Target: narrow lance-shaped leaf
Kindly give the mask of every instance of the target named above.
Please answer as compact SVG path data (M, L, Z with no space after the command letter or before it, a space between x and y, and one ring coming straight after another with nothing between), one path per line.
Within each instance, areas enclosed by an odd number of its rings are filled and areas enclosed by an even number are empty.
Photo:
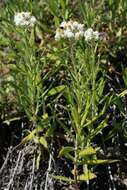
M97 128L93 129L93 131L91 131L90 137L91 139L100 133L102 130L103 129L106 127L107 127L107 123L109 116L107 116L107 118L102 121Z
M96 150L92 147L91 146L84 149L79 152L79 157L83 157L91 155L96 154Z
M48 145L46 139L44 137L40 137L39 141L42 146L43 144L44 148L48 149Z
M84 123L89 112L90 106L91 105L90 102L90 98L88 97L85 110L81 120L81 125L82 127Z
M62 92L65 88L65 85L62 85L55 87L48 91L48 96L52 96L57 94L58 93Z
M68 147L64 147L60 150L59 155L59 156L63 156L64 154L64 156L68 153L74 151L74 148L72 147L66 146Z
M64 156L68 159L72 160L74 163L74 157L69 153L75 150L74 149L73 147L64 147L60 150L59 155L60 156Z
M89 170L89 171L86 172L88 173L84 173L77 176L77 180L80 181L84 181L91 180L97 177L96 176L96 175Z
M117 162L120 160L110 160L106 159L104 160L88 160L85 162L89 165L94 165L103 164L107 164Z
M75 181L69 177L59 176L50 176L53 178L57 180L65 181L66 182L73 183Z
M36 159L36 168L39 169L40 162L41 158L41 153L40 151Z

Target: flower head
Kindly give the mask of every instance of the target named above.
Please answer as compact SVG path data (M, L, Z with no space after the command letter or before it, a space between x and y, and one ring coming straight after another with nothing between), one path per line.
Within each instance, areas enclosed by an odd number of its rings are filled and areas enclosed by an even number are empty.
M88 41L95 40L96 41L102 38L100 38L100 33L98 31L94 31L92 28L88 28L86 31L84 28L84 24L79 23L76 21L68 20L70 21L64 21L61 23L59 28L57 28L55 36L55 40L68 39L72 40L73 39L77 40L75 41L82 39L80 38L84 38L86 40L84 41Z
M94 31L93 34L93 36L95 40L99 40L100 34L98 31Z
M79 40L80 38L84 37L84 32L82 31L78 31L80 32L76 32L75 35L75 40Z
M90 28L88 29L84 32L84 34L85 40L88 41L92 39L93 37L93 30L94 29Z
M74 38L74 34L70 29L66 29L64 32L64 38L70 38L68 39L73 38Z
M14 17L14 22L16 26L28 26L33 27L36 21L36 18L33 16L32 16L30 12L19 12L15 14Z
M67 23L68 22L64 21L60 24L60 28L65 28L67 24Z
M91 39L98 40L99 40L100 34L98 31L93 31L93 29L92 28L88 28L84 33L85 40L88 41L93 40Z
M63 31L62 30L58 28L56 31L55 38L55 40L59 40L64 37Z

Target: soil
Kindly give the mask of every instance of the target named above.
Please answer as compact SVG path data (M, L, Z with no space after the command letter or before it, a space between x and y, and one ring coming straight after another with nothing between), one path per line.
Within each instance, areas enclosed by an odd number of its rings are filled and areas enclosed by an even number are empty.
M52 155L45 154L45 159L42 158L41 160L39 169L36 168L36 156L35 152L37 147L36 147L29 143L25 145L21 146L16 146L20 143L22 136L24 133L22 126L26 124L21 121L12 123L11 126L3 125L1 120L0 133L0 153L1 151L0 158L0 189L3 190L18 190L16 189L23 190L75 190L75 185L69 185L61 181L57 181L52 179L50 175L67 175L68 171L71 166L66 163L66 160L58 158L57 153L58 146L57 139L54 139L53 142ZM122 151L120 162L111 165L106 166L102 165L94 169L97 176L97 178L91 181L89 185L89 190L105 190L109 189L114 190L114 189L119 190L123 190L127 189L127 168L126 151L127 147L125 142L124 145L120 145L119 149L120 153ZM114 152L114 148L110 147L107 151L108 156ZM86 183L82 183L80 187L81 190L87 189ZM50 166L49 165L49 160L51 161Z

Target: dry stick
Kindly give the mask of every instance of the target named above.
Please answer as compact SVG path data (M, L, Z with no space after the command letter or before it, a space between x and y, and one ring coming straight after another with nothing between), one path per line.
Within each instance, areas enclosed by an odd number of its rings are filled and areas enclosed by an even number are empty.
M108 165L108 168L109 176L113 186L113 190L116 190L113 177L112 174L110 165ZM109 190L112 190L111 186L110 188L109 186Z
M25 185L24 190L27 190L28 182L28 180L26 180L26 184Z
M49 174L51 170L52 158L52 156L50 152L49 158L49 162L47 171L46 175L46 179L45 186L44 190L48 190L48 184L49 178ZM53 189L52 188L52 190L53 190Z
M30 183L30 189L28 190L30 190L34 189L32 188L34 177L35 165L35 157L34 155L33 161L32 174L32 175Z
M53 149L52 151L53 145L53 138L51 141L51 152L49 156L48 169L47 170L46 177L45 186L44 190L48 190L48 184L50 184L50 185L49 189L52 190L54 190L52 179L49 175L50 175L51 168L52 164L52 160L54 163L53 155L52 157L53 153Z
M116 189L113 177L110 165L108 163L108 171L111 183L113 188L112 189L110 184L109 190L111 189L116 190ZM116 122L116 107L117 106L113 105L113 116L112 120L115 122ZM118 135L118 134L117 133L117 135ZM119 148L119 147L118 146L118 148Z
M110 182L111 181L113 186L113 190L116 190L113 177L112 174L110 165L108 163L108 167L107 165L106 169L110 179L110 181L108 179L109 183L109 190L112 190L112 187ZM106 146L105 145L103 136L101 136L102 140L102 142L104 149L104 154L106 154Z
M6 190L9 190L11 185L13 184L14 177L18 168L18 166L21 156L21 150L18 155L18 157L16 165L14 169L14 171L10 180L7 186Z
M23 161L23 159L25 154L24 153L23 151L20 164L18 173L16 174L20 174L22 170L23 166L24 159Z
M6 155L5 161L4 162L1 168L0 169L0 175L2 173L3 169L4 169L6 164L7 164L9 158L10 152L11 154L12 147L10 147Z
M40 186L40 190L42 190L44 185L44 180L42 179Z
M36 183L35 188L35 190L38 190L38 185Z

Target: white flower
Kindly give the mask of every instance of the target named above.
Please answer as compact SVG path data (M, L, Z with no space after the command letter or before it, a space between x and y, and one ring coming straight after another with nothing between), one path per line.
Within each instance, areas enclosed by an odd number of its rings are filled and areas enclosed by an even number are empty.
M57 30L55 36L55 40L60 40L61 38L61 34L59 30Z
M30 12L19 12L15 14L14 17L14 22L16 26L29 26L33 27L36 21L36 19L33 15L32 17Z
M77 26L77 30L82 31L84 31L84 24L78 24Z
M30 26L34 26L34 25L36 22L36 18L33 16L31 16L30 22Z
M93 37L95 40L99 40L99 35L100 35L98 31L94 31L93 33Z
M88 29L84 32L84 36L86 41L92 40L93 36L93 30L94 29L90 28Z
M55 40L60 40L61 38L60 32L59 34L58 31L55 35Z
M75 39L78 40L84 36L84 32L82 31L78 31L80 32L76 32L75 35Z
M74 26L76 30L79 23L76 21L73 22L73 28Z
M89 41L93 39L95 40L99 40L100 38L100 33L98 31L94 31L92 30L94 29L90 28L88 29L84 32L84 36L86 41Z
M71 26L72 30L77 31L84 31L84 24L81 24L76 21L72 22L71 20Z
M68 22L64 21L60 24L60 28L65 28L67 25L67 23Z
M68 21L66 25L66 29L74 30L73 29L73 21L71 20L69 21Z
M63 30L58 28L56 31L55 38L55 40L59 40L63 38L64 38L64 34Z
M78 22L76 21L74 21L71 25L71 27L73 31L77 30L78 26Z
M64 31L64 37L67 38L74 38L74 34L71 30L67 29Z

